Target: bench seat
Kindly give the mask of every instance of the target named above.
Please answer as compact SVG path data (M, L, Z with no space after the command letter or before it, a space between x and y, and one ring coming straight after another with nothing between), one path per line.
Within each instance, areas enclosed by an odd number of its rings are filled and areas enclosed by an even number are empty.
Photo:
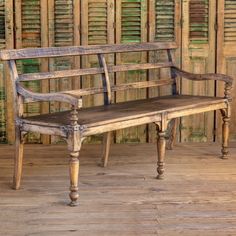
M106 131L118 130L116 124L120 125L123 129L122 122L132 121L134 126L152 122L157 122L161 120L161 114L166 113L168 119L184 116L185 115L196 114L195 109L206 107L206 111L208 111L225 108L227 99L223 98L202 96L180 95L172 95L168 96L158 97L148 99L125 102L114 104L107 106L101 106L79 109L78 124L84 127L84 132L85 136L98 133L99 126L107 126ZM70 125L70 111L61 111L63 112L27 117L21 120L26 124L37 125L56 127L60 128L62 126ZM128 127L133 126L129 123Z

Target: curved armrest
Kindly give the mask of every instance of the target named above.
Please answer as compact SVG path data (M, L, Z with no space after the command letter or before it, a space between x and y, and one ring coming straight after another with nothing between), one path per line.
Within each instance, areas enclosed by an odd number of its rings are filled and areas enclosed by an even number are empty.
M76 108L81 108L82 106L82 99L79 97L74 96L66 94L62 92L54 93L36 93L28 90L18 83L16 84L17 92L21 95L28 101L53 101L64 102L68 103L72 105Z
M224 97L225 98L229 100L227 101L231 101L232 99L230 95L230 92L232 88L233 84L233 78L230 76L222 74L206 73L208 74L196 74L187 72L180 69L174 66L171 67L175 75L182 77L195 81L213 80L217 81L221 81L225 82Z
M208 74L196 74L187 72L178 68L174 66L172 68L173 70L176 74L177 75L184 78L197 81L208 80L224 81L227 84L231 86L232 86L233 82L233 78L230 76L222 74L206 73Z

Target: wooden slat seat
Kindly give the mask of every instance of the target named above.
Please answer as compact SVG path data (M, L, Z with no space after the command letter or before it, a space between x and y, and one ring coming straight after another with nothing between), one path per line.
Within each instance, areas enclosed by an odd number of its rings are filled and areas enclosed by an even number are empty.
M78 120L78 124L84 126L84 133L89 129L89 135L97 133L97 127L101 126L105 126L110 124L114 124L113 128L115 130L119 128L119 123L129 120L135 121L129 127L145 123L145 120L141 120L142 117L153 117L153 122L161 120L160 114L165 113L173 118L176 116L171 114L178 112L178 116L182 116L196 113L194 109L207 106L207 111L214 110L219 107L224 108L226 99L220 98L200 96L182 95L174 95L169 96L157 97L153 98L119 103L106 106L100 106L80 109ZM64 111L55 113L28 117L23 119L24 123L47 126L58 127L70 125L70 115L71 111ZM149 118L146 123L150 123Z

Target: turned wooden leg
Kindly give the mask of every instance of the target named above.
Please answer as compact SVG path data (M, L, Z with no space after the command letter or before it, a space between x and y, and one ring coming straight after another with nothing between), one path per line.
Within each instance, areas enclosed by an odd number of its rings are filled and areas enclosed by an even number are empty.
M75 206L77 205L77 201L79 196L78 190L78 186L79 170L79 161L78 156L79 158L79 152L71 152L70 155L69 172L70 170L70 194L69 194L71 201L70 206Z
M222 155L222 159L227 159L228 157L229 152L228 150L229 134L229 124L230 118L226 116L223 117L222 132L222 151L221 149Z
M176 139L177 129L177 125L178 121L177 119L173 119L170 124L169 136L168 138L167 149L172 150L173 150L174 144Z
M112 137L112 132L108 132L104 134L103 139L103 152L101 162L101 166L106 167L108 163L108 161L110 149Z
M157 174L158 172L157 178L159 179L163 179L164 175L164 161L166 145L165 132L161 131L157 128L157 152L158 156L157 169Z
M20 188L20 185L22 173L23 157L23 149L24 141L20 130L17 126L16 128L15 141L15 151L14 168L13 185L13 189L17 189L16 190Z

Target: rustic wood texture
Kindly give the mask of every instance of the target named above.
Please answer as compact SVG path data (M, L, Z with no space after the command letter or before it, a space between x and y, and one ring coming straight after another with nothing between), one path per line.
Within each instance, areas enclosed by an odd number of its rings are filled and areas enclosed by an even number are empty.
M129 128L128 132L134 137L135 129L140 129L146 130L147 124L154 123L158 128L157 140L158 154L157 170L159 179L163 178L167 130L169 121L182 117L195 114L218 110L220 109L223 117L223 124L222 155L224 159L228 154L229 127L230 113L231 92L233 81L232 77L221 74L195 74L183 71L172 64L171 45L167 48L165 43L139 43L141 44L113 45L102 45L101 47L108 51L105 53L114 52L114 46L116 49L115 53L131 52L131 49L140 51L142 48L141 59L136 64L142 61L145 56L146 51L161 49L166 51L169 64L170 64L169 70L172 83L172 95L148 99L116 103L112 105L112 89L106 59L97 46L75 47L51 48L32 49L8 50L2 50L0 54L4 59L4 55L8 55L9 59L8 62L11 74L11 82L13 90L13 95L15 116L15 120L17 128L15 146L16 150L15 161L14 188L18 189L20 186L22 167L23 151L23 141L21 135L24 131L27 135L30 132L51 135L59 135L67 141L70 154L70 192L71 206L77 205L78 193L79 154L82 143L85 138L92 135L107 133L105 139L105 156L102 158L103 166L107 165L111 140L110 133L106 132L124 130L122 129ZM103 106L96 106L93 108L83 108L81 96L82 95L69 91L67 86L64 92L52 93L36 93L29 90L22 85L20 81L14 55L18 54L18 60L21 53L23 59L30 52L35 59L41 58L40 51L49 53L49 58L59 54L52 55L55 51L59 52L63 50L59 57L71 55L81 55L87 51L92 50L98 57L99 66L103 69L101 76L103 99ZM224 97L214 97L178 95L177 88L177 76L192 80L200 81L217 80L225 83ZM24 118L23 99L29 102L39 101L50 102L64 102L58 107L66 109L70 103L72 111L55 113ZM140 80L140 82L118 85L119 90L113 85L114 91L124 90L123 95L131 89L142 88L146 88L149 84L158 86L163 84ZM97 87L94 94L101 91L101 88ZM171 137L174 140L175 131L172 131ZM142 98L141 92L138 98ZM164 85L169 84L165 81ZM96 101L100 99L95 97ZM87 92L91 92L90 88ZM98 105L99 101L95 103Z
M38 48L31 48L14 50L5 50L0 52L0 59L4 61L5 60L11 60L9 59L15 60L20 59L43 58L74 56L77 56L97 54L102 54L131 52L150 51L155 50L176 49L177 45L174 43L164 43L166 42L156 43L149 42L145 43L140 44L140 43L135 44L133 43L129 44L99 45L82 46L62 47L56 47L42 48L36 49Z
M0 47L11 49L15 46L17 48L38 47L79 46L137 42L169 42L180 47L175 53L175 64L195 73L211 72L226 73L234 77L235 33L234 20L236 15L234 1L226 0L214 1L190 0L186 1L174 0L165 1L161 0L98 0L68 0L62 1L54 0L50 1L42 0L15 0L2 0L0 6L2 14L0 18L1 24ZM183 141L200 141L213 140L216 136L220 138L221 128L221 117L216 118L214 113L184 118L178 128L181 132ZM96 56L87 57L66 57L58 59L23 60L17 64L22 73L44 71L64 70L77 69L86 65L92 67L98 64ZM59 79L50 81L46 80L39 82L30 82L26 85L34 91L53 92L64 90L93 87L101 83L101 76L76 76L70 79L65 76ZM8 84L7 69L3 69L0 86L3 90L0 97L1 108L1 135L3 141L13 142L14 134L12 103ZM210 81L206 81L206 86L201 83L189 81L184 81L181 85L183 91L189 94L200 95L210 94L215 95L223 95L223 85ZM131 91L126 93L120 92L112 92L113 100L122 101L129 99L149 97L164 95L170 91L170 87L143 89L143 92ZM156 134L154 124L135 131L130 139L127 132L116 134L116 141L155 142ZM155 58L162 58L164 54L157 52L151 52L147 54L139 53L119 58L119 54L105 56L108 63L116 64L122 62L134 63L138 59L144 62L155 62ZM59 102L43 102L42 104L34 103L25 105L25 115L32 115L69 109L67 104ZM118 80L131 82L142 81L164 78L169 74L168 70L162 69L154 69L146 73L134 72L135 76L120 77L120 75L129 75L129 73L119 73ZM84 98L86 106L99 105L103 101L102 95L98 95ZM29 134L27 142L41 142L46 144L50 142L50 137ZM110 75L112 85L116 84L116 73ZM235 129L235 116L233 111L232 116L231 129ZM101 141L101 137L95 137L91 142ZM52 143L62 141L53 138ZM231 139L234 139L234 132L231 132ZM201 120L201 125L194 121ZM15 22L15 30L13 30L13 22ZM176 139L181 139L178 133Z
M46 146L42 149L42 145L26 145L23 176L23 184L20 190L14 192L11 188L12 169L13 163L12 157L14 153L13 147L8 145L0 145L1 156L0 161L0 220L1 224L0 231L1 235L19 236L24 235L38 235L63 236L92 235L104 236L117 235L133 236L137 235L182 236L212 236L235 235L236 227L236 205L235 201L236 163L236 143L230 143L231 158L227 160L218 159L220 149L218 144L207 143L205 144L177 144L174 151L166 151L166 170L165 180L161 181L155 179L156 149L155 144L130 145L126 144L113 145L111 149L111 158L109 167L104 169L97 165L100 161L101 145L84 145L80 154L80 206L68 209L66 200L69 172L66 146L56 145Z
M178 113L179 116L186 115L193 112L194 108L198 109L200 113L202 108L207 106L219 104L222 108L222 109L227 107L225 103L227 100L223 98L205 97L201 96L181 95L172 95L170 96L166 96L148 99L131 101L122 103L112 104L108 106L101 106L89 108L81 108L78 112L78 124L85 126L85 129L89 127L94 127L111 123L118 122L114 126L114 130L119 128L119 122L132 119L134 120L137 119L137 123L139 118L144 117L166 113L168 117L172 117L172 113ZM70 124L70 111L64 111L66 112L61 112L23 118L22 121L27 123L36 124L38 123L38 125L43 124L50 126L50 124L55 125L61 126Z

